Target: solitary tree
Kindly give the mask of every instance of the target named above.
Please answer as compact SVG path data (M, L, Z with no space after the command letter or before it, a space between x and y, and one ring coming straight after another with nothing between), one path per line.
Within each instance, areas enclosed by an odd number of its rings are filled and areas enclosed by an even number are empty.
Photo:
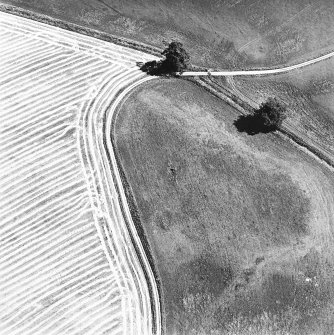
M178 72L183 72L188 67L190 59L189 55L183 47L182 43L178 42L171 42L167 47L161 54L165 57L162 61L156 62L158 61L153 61L145 63L141 68L144 71L148 73L153 75L172 74Z
M260 106L254 113L254 117L258 119L263 126L265 130L275 130L281 127L282 123L286 117L286 109L284 105L283 105L275 98L270 97L263 103Z
M260 107L251 114L245 115L241 115L234 123L238 130L242 132L246 132L251 135L254 135L260 133L267 133L276 130L281 127L283 121L286 117L286 110L285 106L280 103L276 98L268 98L265 102L260 105Z
M165 60L163 60L162 64L163 68L167 70L169 72L183 72L188 67L190 59L189 55L183 47L182 43L178 42L171 42L168 46L162 53L163 56L165 56Z

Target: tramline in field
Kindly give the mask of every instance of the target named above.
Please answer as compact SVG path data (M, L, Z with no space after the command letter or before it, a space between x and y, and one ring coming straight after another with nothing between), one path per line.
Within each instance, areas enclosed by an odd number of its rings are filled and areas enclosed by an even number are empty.
M0 193L0 334L7 334L145 334L160 333L159 299L154 279L129 214L124 219L119 202L120 198L126 210L125 196L115 190L122 189L111 146L104 146L102 127L108 114L109 119L117 103L114 98L120 90L150 79L136 68L135 62L153 59L149 55L54 27L0 12L1 63L0 118ZM111 170L116 168L113 172L116 177L117 188ZM137 241L135 248L131 240Z

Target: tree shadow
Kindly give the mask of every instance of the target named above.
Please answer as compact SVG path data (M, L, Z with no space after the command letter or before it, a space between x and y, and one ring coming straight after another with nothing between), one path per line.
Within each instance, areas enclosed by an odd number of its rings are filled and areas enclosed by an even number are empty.
M150 62L142 63L138 62L137 64L140 68L140 70L150 75L159 76L171 76L169 75L175 76L176 72L172 70L170 65L168 62L164 61L148 61Z
M239 118L233 122L235 126L239 132L245 132L249 135L255 135L261 133L268 133L276 130L276 128L274 127L269 127L264 124L263 118L259 117L258 115L254 115L250 114L251 115L242 115L238 117Z

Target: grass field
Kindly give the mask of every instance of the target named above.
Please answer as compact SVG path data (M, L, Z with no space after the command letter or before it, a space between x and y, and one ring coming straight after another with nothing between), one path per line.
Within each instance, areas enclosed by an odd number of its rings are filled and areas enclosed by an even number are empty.
M162 40L178 39L183 42L193 58L195 64L210 67L241 67L245 68L254 67L265 67L298 62L318 56L323 53L333 49L334 35L334 3L330 0L244 0L206 1L198 0L194 1L140 0L130 0L126 1L114 0L59 0L50 2L46 0L2 0L1 3L16 5L27 9L86 26L96 28L116 35L130 38L162 47Z
M333 310L334 302L333 267L334 263L333 232L334 183L332 171L279 136L271 134L251 136L237 132L233 124L238 115L236 111L202 89L187 82L172 79L154 81L140 87L124 101L117 118L115 140L120 159L133 194L140 218L150 241L161 279L165 301L167 334L231 334L245 335L330 334L334 327Z

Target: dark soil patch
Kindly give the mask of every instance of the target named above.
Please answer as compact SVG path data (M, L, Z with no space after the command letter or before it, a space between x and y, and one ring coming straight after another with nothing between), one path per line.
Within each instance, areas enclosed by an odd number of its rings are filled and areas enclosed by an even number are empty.
M197 294L208 294L214 297L218 296L223 293L224 289L230 284L233 278L233 267L227 264L223 267L213 263L209 256L199 258L188 263L184 264L179 267L175 276L177 282L176 286L180 289L178 293L181 301L188 294L196 295Z

